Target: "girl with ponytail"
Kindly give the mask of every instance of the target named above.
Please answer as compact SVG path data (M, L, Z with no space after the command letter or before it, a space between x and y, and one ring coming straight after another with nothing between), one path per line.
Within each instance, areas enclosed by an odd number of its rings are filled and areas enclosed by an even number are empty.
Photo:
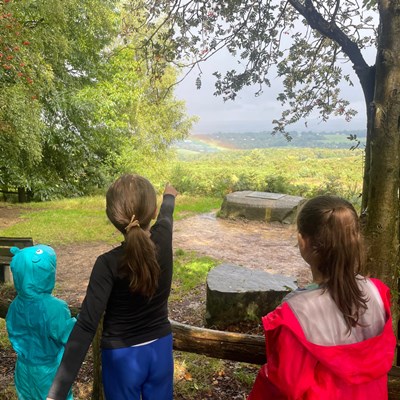
M48 399L64 400L77 374L96 331L99 322L104 314L101 345L102 349L102 373L105 396L107 400L171 400L173 396L173 376L172 333L168 315L168 298L170 293L172 278L172 231L174 204L177 192L170 184L165 187L162 204L157 216L157 198L155 190L149 181L142 176L129 174L122 176L111 185L106 194L106 213L110 221L125 237L121 245L98 257L93 268L86 294L78 319L65 348L64 356L48 395ZM151 220L157 217L156 223L151 226Z
M384 400L388 398L387 387L387 374L392 365L396 341L392 328L389 289L380 280L363 277L359 273L364 267L364 251L357 213L351 203L341 198L333 196L319 196L307 201L301 208L297 218L298 242L301 255L311 268L314 283L303 290L298 290L287 296L279 307L262 319L266 338L267 362L259 372L248 400L282 399L333 400L351 399L356 400Z

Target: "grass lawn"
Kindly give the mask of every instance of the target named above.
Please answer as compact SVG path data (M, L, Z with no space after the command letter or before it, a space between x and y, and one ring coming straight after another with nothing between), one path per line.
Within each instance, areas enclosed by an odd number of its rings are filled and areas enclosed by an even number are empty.
M99 242L116 243L115 229L108 220L105 213L105 202L104 197L96 196L76 199L68 199L49 202L24 204L23 206L0 203L0 207L5 206L9 209L16 209L21 210L20 221L9 227L0 230L0 236L21 237L32 237L35 243L45 243L50 245L61 244L67 244L83 242ZM220 207L222 199L210 197L177 196L174 217L177 220L199 213L205 213Z

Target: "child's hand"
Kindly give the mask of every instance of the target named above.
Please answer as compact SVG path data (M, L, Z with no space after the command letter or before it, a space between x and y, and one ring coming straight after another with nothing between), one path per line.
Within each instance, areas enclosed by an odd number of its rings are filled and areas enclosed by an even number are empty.
M167 183L164 190L164 195L167 194L173 195L175 198L178 194L178 191L171 185L168 183Z

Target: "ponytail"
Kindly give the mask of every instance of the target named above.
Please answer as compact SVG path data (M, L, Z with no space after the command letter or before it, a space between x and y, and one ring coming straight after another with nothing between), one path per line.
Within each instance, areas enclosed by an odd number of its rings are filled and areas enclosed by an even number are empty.
M129 278L129 286L131 291L149 297L153 296L158 286L158 282L160 274L160 268L157 261L155 245L151 240L149 233L149 228L151 220L154 216L156 209L156 193L154 188L148 180L138 175L122 175L108 190L106 196L106 212L108 217L115 227L125 236L124 251L119 270L121 276Z
M128 276L130 281L129 287L132 292L138 292L146 296L151 297L157 289L160 270L156 257L156 249L147 232L139 227L135 227L130 229L125 236L124 253L120 269L123 275Z
M365 310L367 301L357 283L357 272L364 266L363 247L358 216L353 206L345 200L335 196L318 196L306 202L301 209L297 219L298 229L301 235L309 238L312 251L317 257L318 263L317 267L322 277L322 284L327 290L341 312L349 331L358 324L361 310Z

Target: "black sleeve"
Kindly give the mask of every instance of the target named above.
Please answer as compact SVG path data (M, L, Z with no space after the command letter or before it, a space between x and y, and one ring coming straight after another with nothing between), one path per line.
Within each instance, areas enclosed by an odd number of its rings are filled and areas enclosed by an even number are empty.
M155 229L160 226L167 227L171 230L171 234L172 232L173 220L173 215L175 204L175 196L168 194L167 194L163 196L163 201L161 205L159 213L155 224L153 225L152 230Z
M107 266L103 257L100 256L96 261L92 271L85 298L83 302L80 314L66 344L64 354L56 375L47 397L57 400L65 400L70 389L77 375L95 334L100 320L106 308L109 296L113 286L113 277L111 271Z

